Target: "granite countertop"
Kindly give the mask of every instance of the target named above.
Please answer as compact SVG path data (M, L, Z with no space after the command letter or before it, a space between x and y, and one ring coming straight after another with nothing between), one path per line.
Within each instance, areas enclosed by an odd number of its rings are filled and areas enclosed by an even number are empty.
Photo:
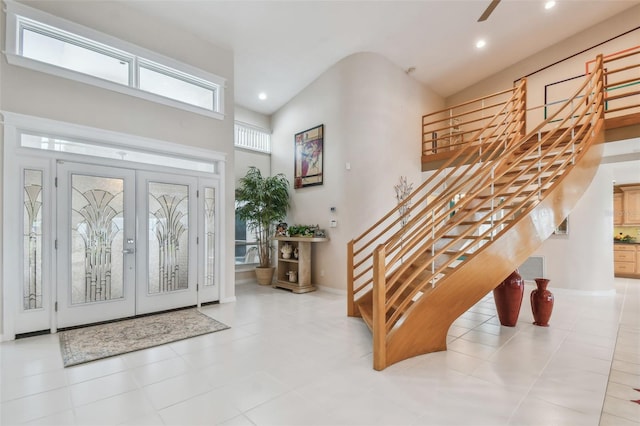
M627 244L636 245L640 244L640 242L636 241L627 241L629 242L621 241L615 241L614 239L613 243L616 244Z

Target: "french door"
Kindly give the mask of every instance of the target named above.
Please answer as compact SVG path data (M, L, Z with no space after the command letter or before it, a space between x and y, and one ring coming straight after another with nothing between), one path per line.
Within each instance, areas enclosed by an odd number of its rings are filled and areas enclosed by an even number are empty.
M138 176L137 204L139 229L138 236L139 247L137 255L137 293L136 315L197 304L197 250L196 246L197 228L197 201L196 196L197 178L148 172L140 172Z
M58 162L57 221L57 241L58 327L65 327L126 317L135 315L135 248L136 244L135 213L135 171L131 170L63 162Z
M58 162L57 219L57 324L60 328L109 320L192 305L218 299L215 279L207 279L215 276L215 240L212 236L215 225L215 183L189 176L65 162Z

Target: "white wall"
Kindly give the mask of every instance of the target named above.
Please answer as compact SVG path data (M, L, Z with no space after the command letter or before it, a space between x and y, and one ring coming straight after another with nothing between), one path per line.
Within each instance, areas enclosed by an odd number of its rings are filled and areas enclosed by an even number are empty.
M235 185L237 186L239 179L245 175L250 166L254 166L260 169L263 176L271 176L271 155L260 152L236 148L235 151ZM235 108L235 120L239 122L260 128L271 133L271 117L236 105Z
M4 56L0 59L0 109L15 112L167 141L212 150L226 154L227 162L225 180L226 204L224 229L227 235L234 235L234 170L233 128L234 118L233 97L233 52L219 48L183 31L176 30L165 22L150 17L126 6L119 2L84 2L60 0L56 1L31 1L28 5L170 57L227 79L227 86L225 94L225 120L219 120L165 106L148 101L23 68L8 65ZM233 238L228 238L223 243L228 256L224 261L223 292L227 298L234 297L233 276ZM2 13L1 42L4 47L5 14Z
M287 222L291 224L317 224L328 232L329 242L314 245L312 282L320 285L342 290L346 289L346 244L369 227L396 204L394 187L402 176L407 176L409 181L419 184L421 178L420 147L421 136L420 119L425 112L443 107L443 100L405 74L401 69L379 55L371 53L358 53L343 59L332 67L272 116L272 173L283 172L293 183L294 153L294 134L324 123L324 185L292 190L292 205ZM338 221L337 228L328 228L331 218ZM336 214L330 212L331 206L336 208ZM351 170L346 170L346 163L350 163Z
M611 167L601 166L591 184L569 216L569 235L555 235L546 240L533 256L543 256L545 260L545 277L551 280L549 287L565 288L596 292L606 292L614 289L613 282L613 252L612 247L613 211L612 188L613 171Z
M243 123L258 127L270 132L271 130L271 117L245 108L237 105L235 107L235 120Z

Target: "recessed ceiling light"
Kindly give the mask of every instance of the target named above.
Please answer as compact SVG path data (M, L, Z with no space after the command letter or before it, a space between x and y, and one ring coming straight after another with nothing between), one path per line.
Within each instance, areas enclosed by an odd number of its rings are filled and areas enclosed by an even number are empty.
M267 97L266 93L262 92L260 94L259 92L258 98L261 100L266 100L267 98Z
M544 6L546 10L548 10L552 8L556 5L556 2L552 0L551 1L547 1Z
M486 46L486 41L483 39L476 41L476 48L480 49Z

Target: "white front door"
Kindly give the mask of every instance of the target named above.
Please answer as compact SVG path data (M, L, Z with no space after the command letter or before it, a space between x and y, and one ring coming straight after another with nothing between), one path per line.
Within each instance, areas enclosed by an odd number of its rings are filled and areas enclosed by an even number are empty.
M57 323L59 328L104 321L188 306L219 299L218 286L216 282L215 200L216 188L215 182L188 176L64 162L58 162L58 173L57 233L58 304Z
M57 324L60 328L121 318L135 315L136 230L135 225L135 170L64 162L58 162L57 169L58 182L57 213L57 299L58 303Z
M19 335L112 320L147 313L217 301L220 297L220 280L224 267L221 239L225 233L219 222L224 210L224 154L175 144L11 113L3 111L3 228L1 322L0 339L11 339Z
M174 175L168 173L138 172L137 191L138 225L139 223L137 262L137 294L136 313L141 314L197 304L197 249L196 240L198 235L197 226L197 179L193 177Z

